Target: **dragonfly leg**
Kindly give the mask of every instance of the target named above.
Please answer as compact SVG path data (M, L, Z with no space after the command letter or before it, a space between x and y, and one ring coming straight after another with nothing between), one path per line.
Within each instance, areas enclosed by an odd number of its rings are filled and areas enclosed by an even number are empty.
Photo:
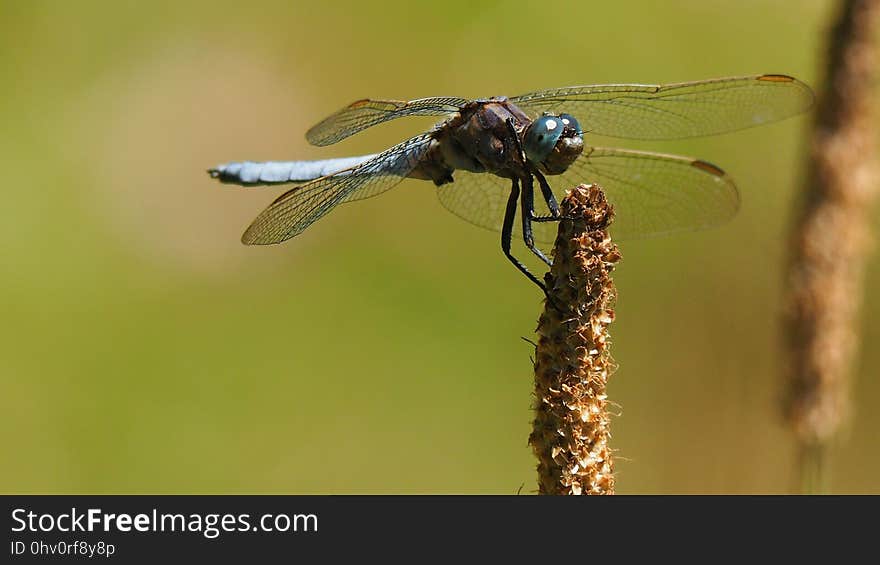
M534 212L534 187L532 178L530 174L526 174L522 180L522 223L523 237L527 248L549 266L553 264L540 250L535 247L531 223L536 216ZM526 165L526 157L523 149L512 118L507 118L506 123L511 138L515 146L522 163ZM548 184L545 192L544 185L542 185L542 192L546 200L548 193L550 200L547 205L558 214L559 208ZM547 181L541 177L545 185Z
M534 211L534 187L532 177L528 176L523 179L521 200L522 212L522 229L523 237L526 247L533 253L549 266L552 266L552 261L547 258L544 253L535 246L532 228L532 221L535 216Z
M505 123L510 134L510 138L513 142L516 148L521 163L525 166L526 162L526 157L524 151L520 142L519 136L516 131L515 124L513 118L508 118Z
M520 188L519 181L514 178L512 182L512 186L510 196L508 200L501 235L501 243L502 249L506 257L528 278L547 294L547 290L544 284L534 275L528 270L526 266L513 256L511 252L511 245L513 225L515 218L517 205L520 194Z
M550 216L533 216L533 221L552 221L559 220L561 217L560 207L545 177L539 171L535 170L534 175L538 180L542 194L550 212Z

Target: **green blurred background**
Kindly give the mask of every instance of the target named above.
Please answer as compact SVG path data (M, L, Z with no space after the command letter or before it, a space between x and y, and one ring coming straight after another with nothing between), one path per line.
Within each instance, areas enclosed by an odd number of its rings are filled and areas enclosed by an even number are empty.
M501 255L497 236L464 223L440 207L430 183L410 181L375 199L344 206L286 245L252 249L239 244L240 232L280 189L242 189L214 183L203 171L229 160L319 158L378 151L428 126L424 119L388 124L330 148L309 147L302 134L314 121L359 97L413 98L441 94L482 97L578 83L679 81L748 73L790 73L814 85L833 3L827 0L524 2L363 3L219 2L38 2L0 1L0 158L3 174L0 355L1 491L39 493L495 493L534 492L535 462L528 446L532 383L529 346L543 297ZM786 493L796 486L795 451L779 416L778 320L785 235L802 170L807 117L709 139L649 145L619 144L698 156L723 166L737 180L744 201L738 218L718 230L623 244L613 353L620 366L610 385L610 397L620 408L613 429L619 493ZM853 389L854 415L833 452L832 491L880 493L878 374L880 328L879 269L875 261L868 272L863 351Z

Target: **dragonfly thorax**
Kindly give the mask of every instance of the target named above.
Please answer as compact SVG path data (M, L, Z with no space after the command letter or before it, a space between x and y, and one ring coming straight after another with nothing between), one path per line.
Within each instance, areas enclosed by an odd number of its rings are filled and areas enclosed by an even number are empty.
M487 173L506 178L525 178L537 170L551 175L562 174L583 152L582 132L576 119L568 114L546 114L533 121L516 105L504 99L491 99L473 102L462 108L458 115L436 127L434 142L419 166L410 176L417 178L431 178L438 186L453 181L454 171L459 170L475 173Z

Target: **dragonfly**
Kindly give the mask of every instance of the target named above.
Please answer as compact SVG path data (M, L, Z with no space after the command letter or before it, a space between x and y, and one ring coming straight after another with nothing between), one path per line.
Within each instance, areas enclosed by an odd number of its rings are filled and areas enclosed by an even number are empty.
M546 245L555 241L555 222L562 218L558 202L566 189L586 182L600 185L615 212L610 231L615 238L637 238L717 226L736 214L740 200L737 186L721 168L704 160L648 151L586 145L587 135L642 140L663 140L719 134L769 123L801 113L811 106L815 97L807 84L783 74L762 74L659 85L637 84L606 84L552 88L516 96L479 99L435 97L407 100L360 99L324 119L307 131L306 139L315 146L329 146L373 126L407 116L437 116L443 119L432 128L377 154L310 161L229 162L207 170L221 182L249 186L294 183L254 219L241 238L245 245L279 244L297 235L339 205L376 196L408 178L433 181L441 204L454 214L478 226L501 232L502 253L527 277L546 292L543 283L510 251L518 208L520 217L519 233L526 247L546 264L552 264Z

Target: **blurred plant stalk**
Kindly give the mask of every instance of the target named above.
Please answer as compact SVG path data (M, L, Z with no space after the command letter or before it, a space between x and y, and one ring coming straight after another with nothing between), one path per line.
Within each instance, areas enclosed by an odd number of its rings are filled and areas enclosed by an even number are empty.
M799 444L802 491L815 493L826 491L826 448L848 415L850 378L859 342L859 313L862 302L865 268L871 245L869 215L880 181L877 152L878 89L880 59L878 55L877 34L880 21L880 0L843 0L838 20L830 31L825 69L812 135L806 185L801 210L793 226L784 298L784 337L786 345L784 414Z
M614 318L613 304L617 296L611 275L620 255L607 230L614 212L597 185L580 185L568 192L561 204L564 220L560 221L554 249L554 262L544 279L548 296L537 330L539 336L534 367L535 379L536 413L529 441L538 460L539 494L614 494L613 456L608 443L610 436L610 420L607 408L606 384L615 367L609 351L610 342L608 327Z

